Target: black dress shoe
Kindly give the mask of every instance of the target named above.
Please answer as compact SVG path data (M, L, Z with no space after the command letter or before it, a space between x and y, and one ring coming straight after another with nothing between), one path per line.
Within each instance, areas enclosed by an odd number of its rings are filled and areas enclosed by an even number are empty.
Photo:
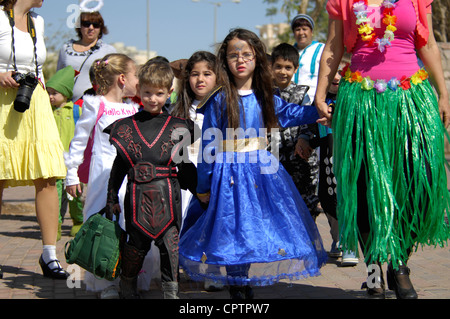
M230 298L233 299L241 300L248 299L250 300L254 298L254 294L253 289L249 286L231 286L229 287L230 293Z
M60 265L59 261L57 260L53 260L47 263L45 263L41 255L40 260L39 258L39 263L43 272L43 276L54 279L61 279L65 280L66 279L70 276ZM53 263L54 262L59 266L55 268L50 268L49 265Z
M398 270L393 269L392 263L389 263L387 274L388 288L394 291L396 295L397 299L417 299L418 296L409 278L410 270L406 265L400 265ZM404 286L408 287L401 287L400 279L404 284Z
M362 285L361 289L367 289L367 295L368 299L385 299L385 287L384 280L381 278L380 286L378 288L376 287L369 288L369 287L366 281Z

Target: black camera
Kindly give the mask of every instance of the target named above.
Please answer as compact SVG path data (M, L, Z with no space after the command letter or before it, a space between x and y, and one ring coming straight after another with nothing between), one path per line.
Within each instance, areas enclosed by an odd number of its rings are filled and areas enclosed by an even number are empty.
M25 74L19 73L13 73L12 77L20 86L18 90L16 98L14 102L14 109L18 112L23 113L29 108L30 104L31 97L39 81L34 74L30 73Z

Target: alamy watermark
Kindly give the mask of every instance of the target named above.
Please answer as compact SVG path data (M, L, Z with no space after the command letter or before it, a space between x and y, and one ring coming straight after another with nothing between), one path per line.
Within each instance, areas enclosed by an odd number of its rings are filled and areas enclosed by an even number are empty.
M242 128L227 128L224 133L221 129L215 128L209 128L203 131L203 137L201 141L204 145L199 147L197 163L205 163L209 164L216 163L239 163L260 164L261 174L275 174L279 168L279 149L281 137L278 128L271 129L270 134L266 128L254 129L256 128L249 128L245 130ZM194 132L194 139L186 128L177 128L172 132L171 139L174 141L182 140L172 148L171 157L175 163L189 162L189 152L188 148L192 142L201 138L200 133Z
M69 15L66 20L67 27L71 29L80 27L80 23L79 18L81 12L95 12L100 11L104 4L103 0L84 0L79 4L69 4L66 9L66 11Z
M69 289L77 289L81 288L82 274L82 268L79 266L75 264L71 264L67 266L67 271L69 274L69 276L66 281L66 284Z
M382 278L382 272L380 266L377 264L371 264L367 266L367 272L369 275L366 282L368 288L372 289L377 288L381 288Z
M78 28L80 27L80 23L79 18L81 11L80 6L77 4L71 4L67 6L66 11L69 14L66 20L66 26L70 29Z

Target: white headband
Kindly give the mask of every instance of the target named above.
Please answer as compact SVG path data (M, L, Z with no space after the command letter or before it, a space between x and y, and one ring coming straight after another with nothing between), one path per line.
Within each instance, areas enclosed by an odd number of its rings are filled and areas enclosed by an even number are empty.
M94 12L99 12L100 10L103 6L104 5L103 0L83 0L80 4L80 10L82 13L85 12L91 13ZM91 8L87 5L92 2L97 2L97 6Z

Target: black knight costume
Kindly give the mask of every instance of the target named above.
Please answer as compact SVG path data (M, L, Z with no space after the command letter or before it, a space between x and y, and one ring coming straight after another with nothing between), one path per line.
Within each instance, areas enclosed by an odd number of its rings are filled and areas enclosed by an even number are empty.
M192 143L193 125L191 121L173 117L166 113L153 115L145 110L130 117L117 121L104 131L110 134L110 142L117 148L117 156L112 169L108 189L107 213L111 216L116 213L119 201L118 193L125 176L128 176L127 190L124 203L126 230L129 239L122 247L121 280L120 285L123 298L137 298L137 276L142 267L144 259L150 248L153 240L160 251L161 263L161 274L162 286L165 298L176 298L178 289L178 267L179 263L178 250L179 234L181 223L181 188L195 191L197 178L195 166L187 160L183 160L183 150Z

